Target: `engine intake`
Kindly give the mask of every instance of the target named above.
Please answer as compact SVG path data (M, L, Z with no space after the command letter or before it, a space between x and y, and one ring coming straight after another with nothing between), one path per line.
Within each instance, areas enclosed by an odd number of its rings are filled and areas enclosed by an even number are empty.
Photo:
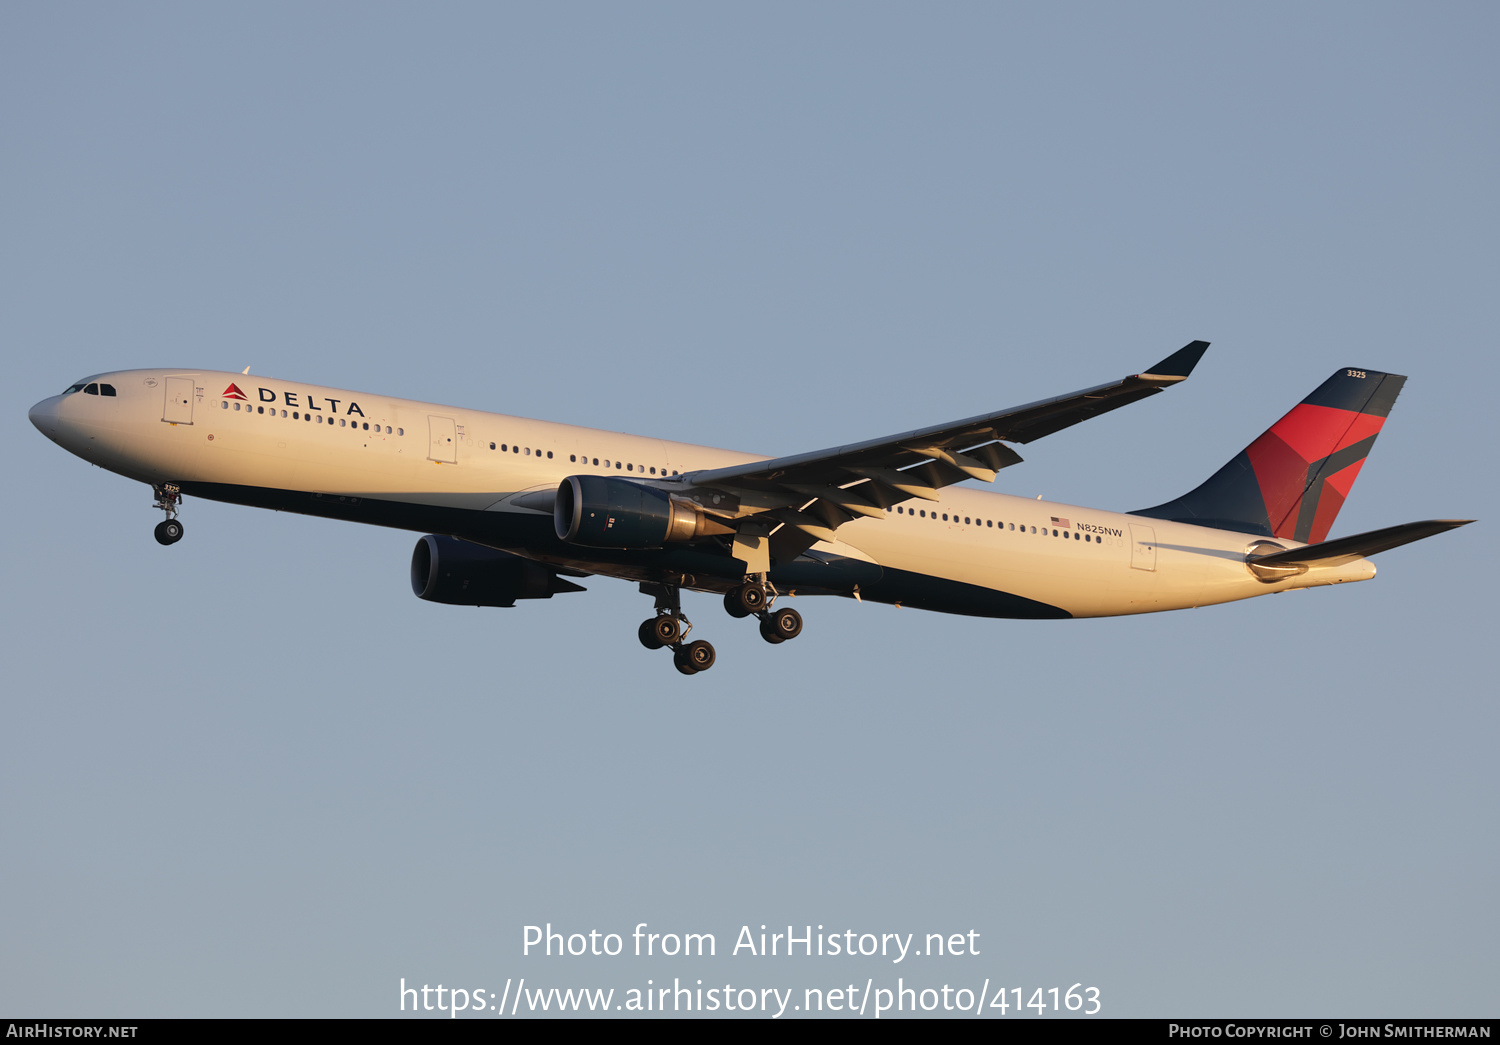
M712 518L691 502L660 489L624 479L591 475L574 475L561 481L554 503L555 532L561 540L588 547L619 549L647 549L717 534L732 534L734 530Z
M410 575L413 592L421 599L450 605L510 607L519 599L548 599L555 593L587 590L562 578L545 566L516 555L447 536L428 535L419 539L413 552Z

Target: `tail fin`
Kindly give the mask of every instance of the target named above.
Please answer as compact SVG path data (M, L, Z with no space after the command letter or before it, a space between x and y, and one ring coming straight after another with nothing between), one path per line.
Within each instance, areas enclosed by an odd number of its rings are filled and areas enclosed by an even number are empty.
M1405 376L1342 368L1197 489L1172 501L1133 514L1310 543L1324 541L1404 383Z

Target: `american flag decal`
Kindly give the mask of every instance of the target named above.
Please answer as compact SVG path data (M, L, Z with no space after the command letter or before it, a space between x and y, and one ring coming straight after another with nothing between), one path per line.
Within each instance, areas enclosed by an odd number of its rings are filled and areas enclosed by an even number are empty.
M1053 526L1068 528L1070 527L1070 522L1067 518L1051 517L1051 522Z

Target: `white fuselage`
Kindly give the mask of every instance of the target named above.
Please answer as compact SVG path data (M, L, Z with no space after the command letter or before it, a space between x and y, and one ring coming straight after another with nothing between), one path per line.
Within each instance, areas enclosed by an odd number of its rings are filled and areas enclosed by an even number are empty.
M76 392L46 399L31 410L32 421L51 439L90 462L146 483L180 483L187 492L240 503L267 505L266 494L306 496L306 509L284 500L275 506L360 520L363 505L398 506L397 514L372 515L367 521L466 536L466 526L452 523L470 513L500 513L478 521L529 523L513 532L537 534L544 511L511 503L518 494L553 489L569 474L601 474L647 480L764 459L758 455L228 372L136 369L93 377L115 388L114 397ZM1368 579L1376 569L1364 558L1266 584L1245 567L1246 550L1263 537L953 486L936 502L913 500L877 519L862 517L837 529L838 542L814 545L817 552L879 564L889 580L865 597L955 612L977 611L944 603L928 580L1002 592L1059 610L1056 616L1104 616L1194 607L1296 588ZM606 575L640 578L639 565L545 538L546 547L503 541L512 551ZM902 599L901 577L924 581Z

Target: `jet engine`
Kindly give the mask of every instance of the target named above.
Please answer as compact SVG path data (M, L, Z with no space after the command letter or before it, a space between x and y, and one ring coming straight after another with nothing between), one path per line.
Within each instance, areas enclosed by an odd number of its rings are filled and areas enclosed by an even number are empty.
M548 599L555 593L587 590L564 579L548 567L516 555L447 536L427 535L418 540L413 554L410 571L413 592L421 599L450 605L512 607L517 599Z
M574 475L561 481L554 503L555 534L562 540L587 547L621 549L655 549L668 543L683 542L715 534L729 534L735 532L691 502L660 489L624 479L592 475Z

